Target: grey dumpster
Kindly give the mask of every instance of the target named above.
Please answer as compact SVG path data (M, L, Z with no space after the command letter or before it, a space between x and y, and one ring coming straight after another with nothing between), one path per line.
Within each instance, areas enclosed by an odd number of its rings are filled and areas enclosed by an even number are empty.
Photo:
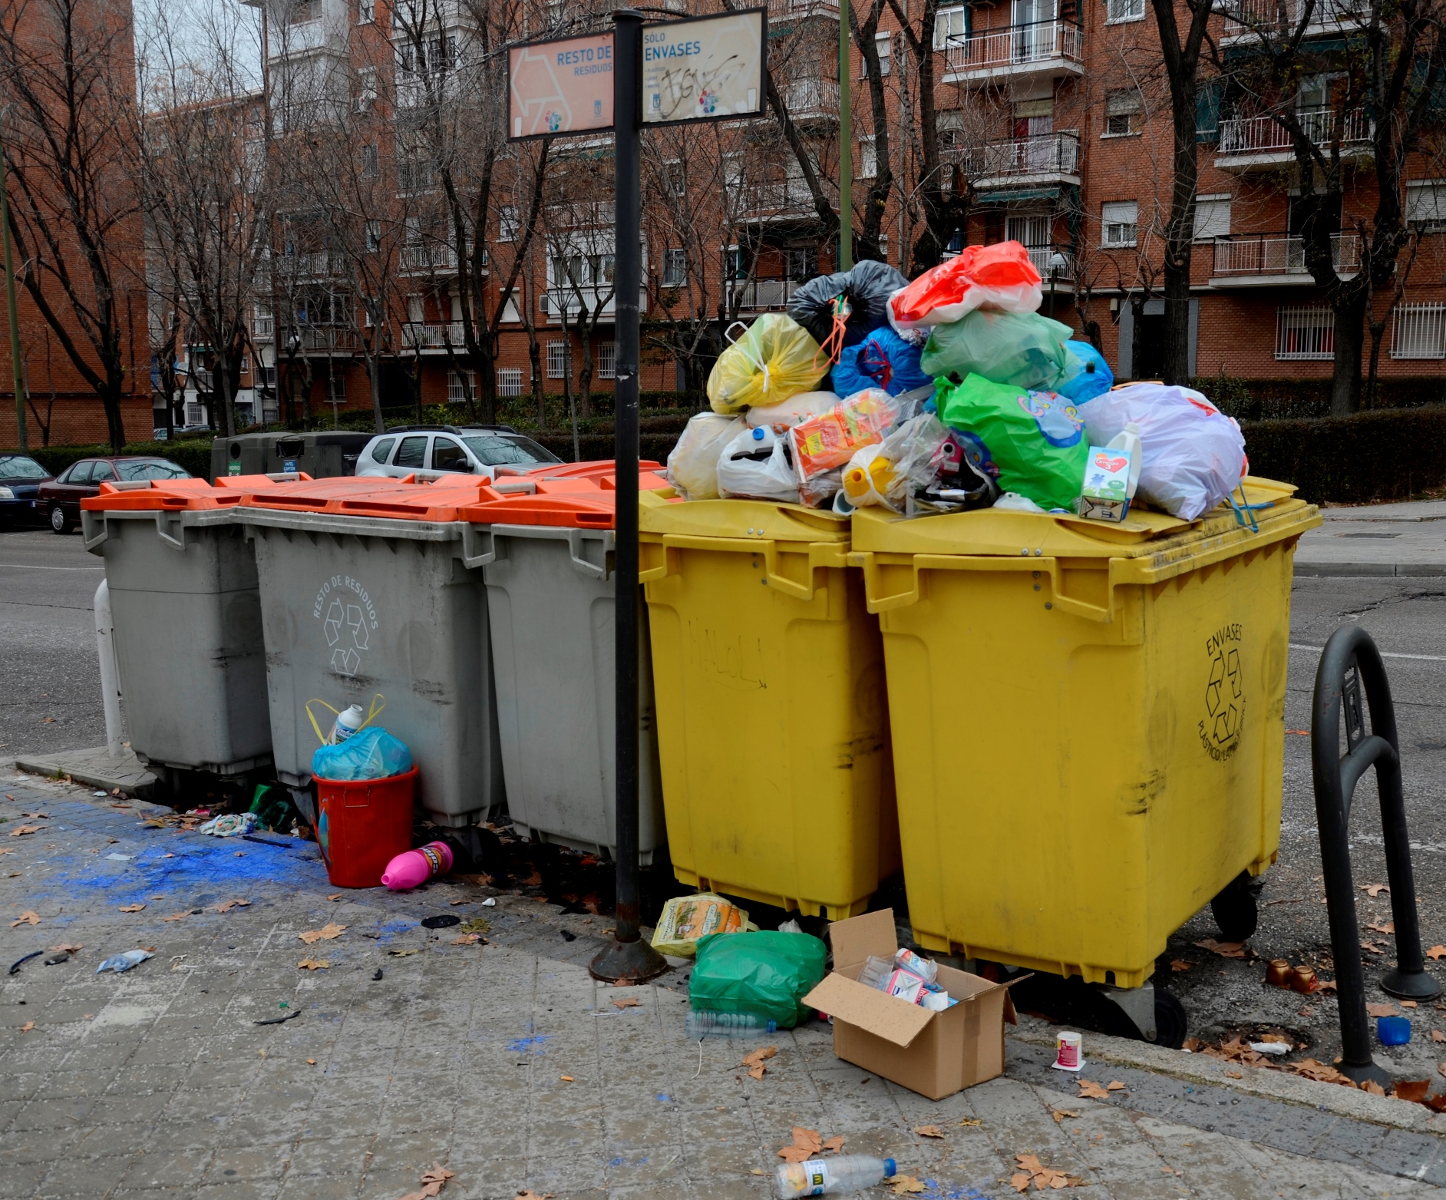
M144 482L104 485L100 496L83 502L82 523L85 547L103 558L114 623L113 641L132 745L137 756L164 776L178 770L202 770L233 777L270 763L270 735L257 578L252 552L234 518L237 495L190 478L153 487Z
M250 497L240 513L256 556L273 748L277 778L298 793L309 787L311 756L319 743L306 712L313 700L339 710L355 702L365 710L384 705L375 722L407 743L420 770L418 803L435 822L458 827L486 817L501 807L504 793L486 628L486 595L477 564L468 565L471 531L447 504L450 484L414 485L378 479L372 493L337 489L335 479ZM311 706L325 732L331 713L315 704ZM472 479L458 494L476 499L480 482Z
M535 497L515 496L462 509L462 516L477 525L478 547L488 594L487 604L509 817L524 835L608 855L615 851L615 675L613 553L615 545L613 491L595 490ZM646 864L665 839L645 606L640 603L639 857Z
M230 438L217 437L212 444L211 469L212 479L272 472L301 472L316 478L354 475L358 455L373 435L367 433L340 431L323 431L310 433L268 432L237 435Z

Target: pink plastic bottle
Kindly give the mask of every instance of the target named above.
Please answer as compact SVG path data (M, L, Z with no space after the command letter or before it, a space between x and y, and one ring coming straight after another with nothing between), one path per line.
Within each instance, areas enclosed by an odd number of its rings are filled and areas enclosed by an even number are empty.
M453 855L449 846L440 841L435 841L422 847L406 851L391 859L380 881L391 890L408 890L417 887L435 876L449 872L453 865Z

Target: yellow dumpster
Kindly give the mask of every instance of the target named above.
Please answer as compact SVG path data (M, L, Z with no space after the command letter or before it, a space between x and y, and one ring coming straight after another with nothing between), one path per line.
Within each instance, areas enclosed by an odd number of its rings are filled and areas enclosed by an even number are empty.
M1262 873L1278 854L1283 769L1283 725L1293 550L1298 537L1321 519L1288 485L1250 477L1244 487L1258 530L1221 508L1192 524L1138 508L1117 526L1063 516L990 510L902 521L873 508L854 513L852 562L862 567L870 611L878 614L883 634L908 906L915 938L924 947L1132 988L1147 982L1168 936L1243 872Z
M860 574L849 566L849 521L800 506L738 500L671 502L657 494L641 496L640 557L650 623L661 773L670 852L677 878L685 883L833 919L861 913L883 877L897 870L900 862L881 644L877 622L866 610Z

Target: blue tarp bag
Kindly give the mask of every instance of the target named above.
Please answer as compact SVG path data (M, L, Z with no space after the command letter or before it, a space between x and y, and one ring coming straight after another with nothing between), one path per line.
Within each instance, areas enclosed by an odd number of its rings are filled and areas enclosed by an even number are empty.
M380 727L370 725L338 744L321 746L314 752L311 765L311 775L324 779L342 781L355 781L379 779L404 774L413 767L412 755L406 744Z
M1068 359L1062 379L1054 388L1055 392L1078 404L1082 404L1110 390L1114 383L1113 374L1104 357L1091 343L1072 339L1064 343Z
M895 396L917 388L931 386L932 380L920 367L921 348L906 341L888 326L873 330L857 345L845 346L832 369L833 391L843 398L868 388L879 388Z

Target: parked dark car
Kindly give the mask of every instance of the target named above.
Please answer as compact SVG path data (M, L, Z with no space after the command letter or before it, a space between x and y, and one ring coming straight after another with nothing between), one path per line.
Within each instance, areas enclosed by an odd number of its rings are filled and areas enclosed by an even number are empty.
M36 498L39 485L50 480L50 474L37 462L25 455L0 453L0 527L11 524L30 523L40 519L43 510L37 507Z
M190 474L177 464L164 458L141 456L107 456L77 460L53 480L40 486L37 497L37 505L45 514L51 528L57 534L69 533L79 520L81 500L98 494L102 482L191 478Z

